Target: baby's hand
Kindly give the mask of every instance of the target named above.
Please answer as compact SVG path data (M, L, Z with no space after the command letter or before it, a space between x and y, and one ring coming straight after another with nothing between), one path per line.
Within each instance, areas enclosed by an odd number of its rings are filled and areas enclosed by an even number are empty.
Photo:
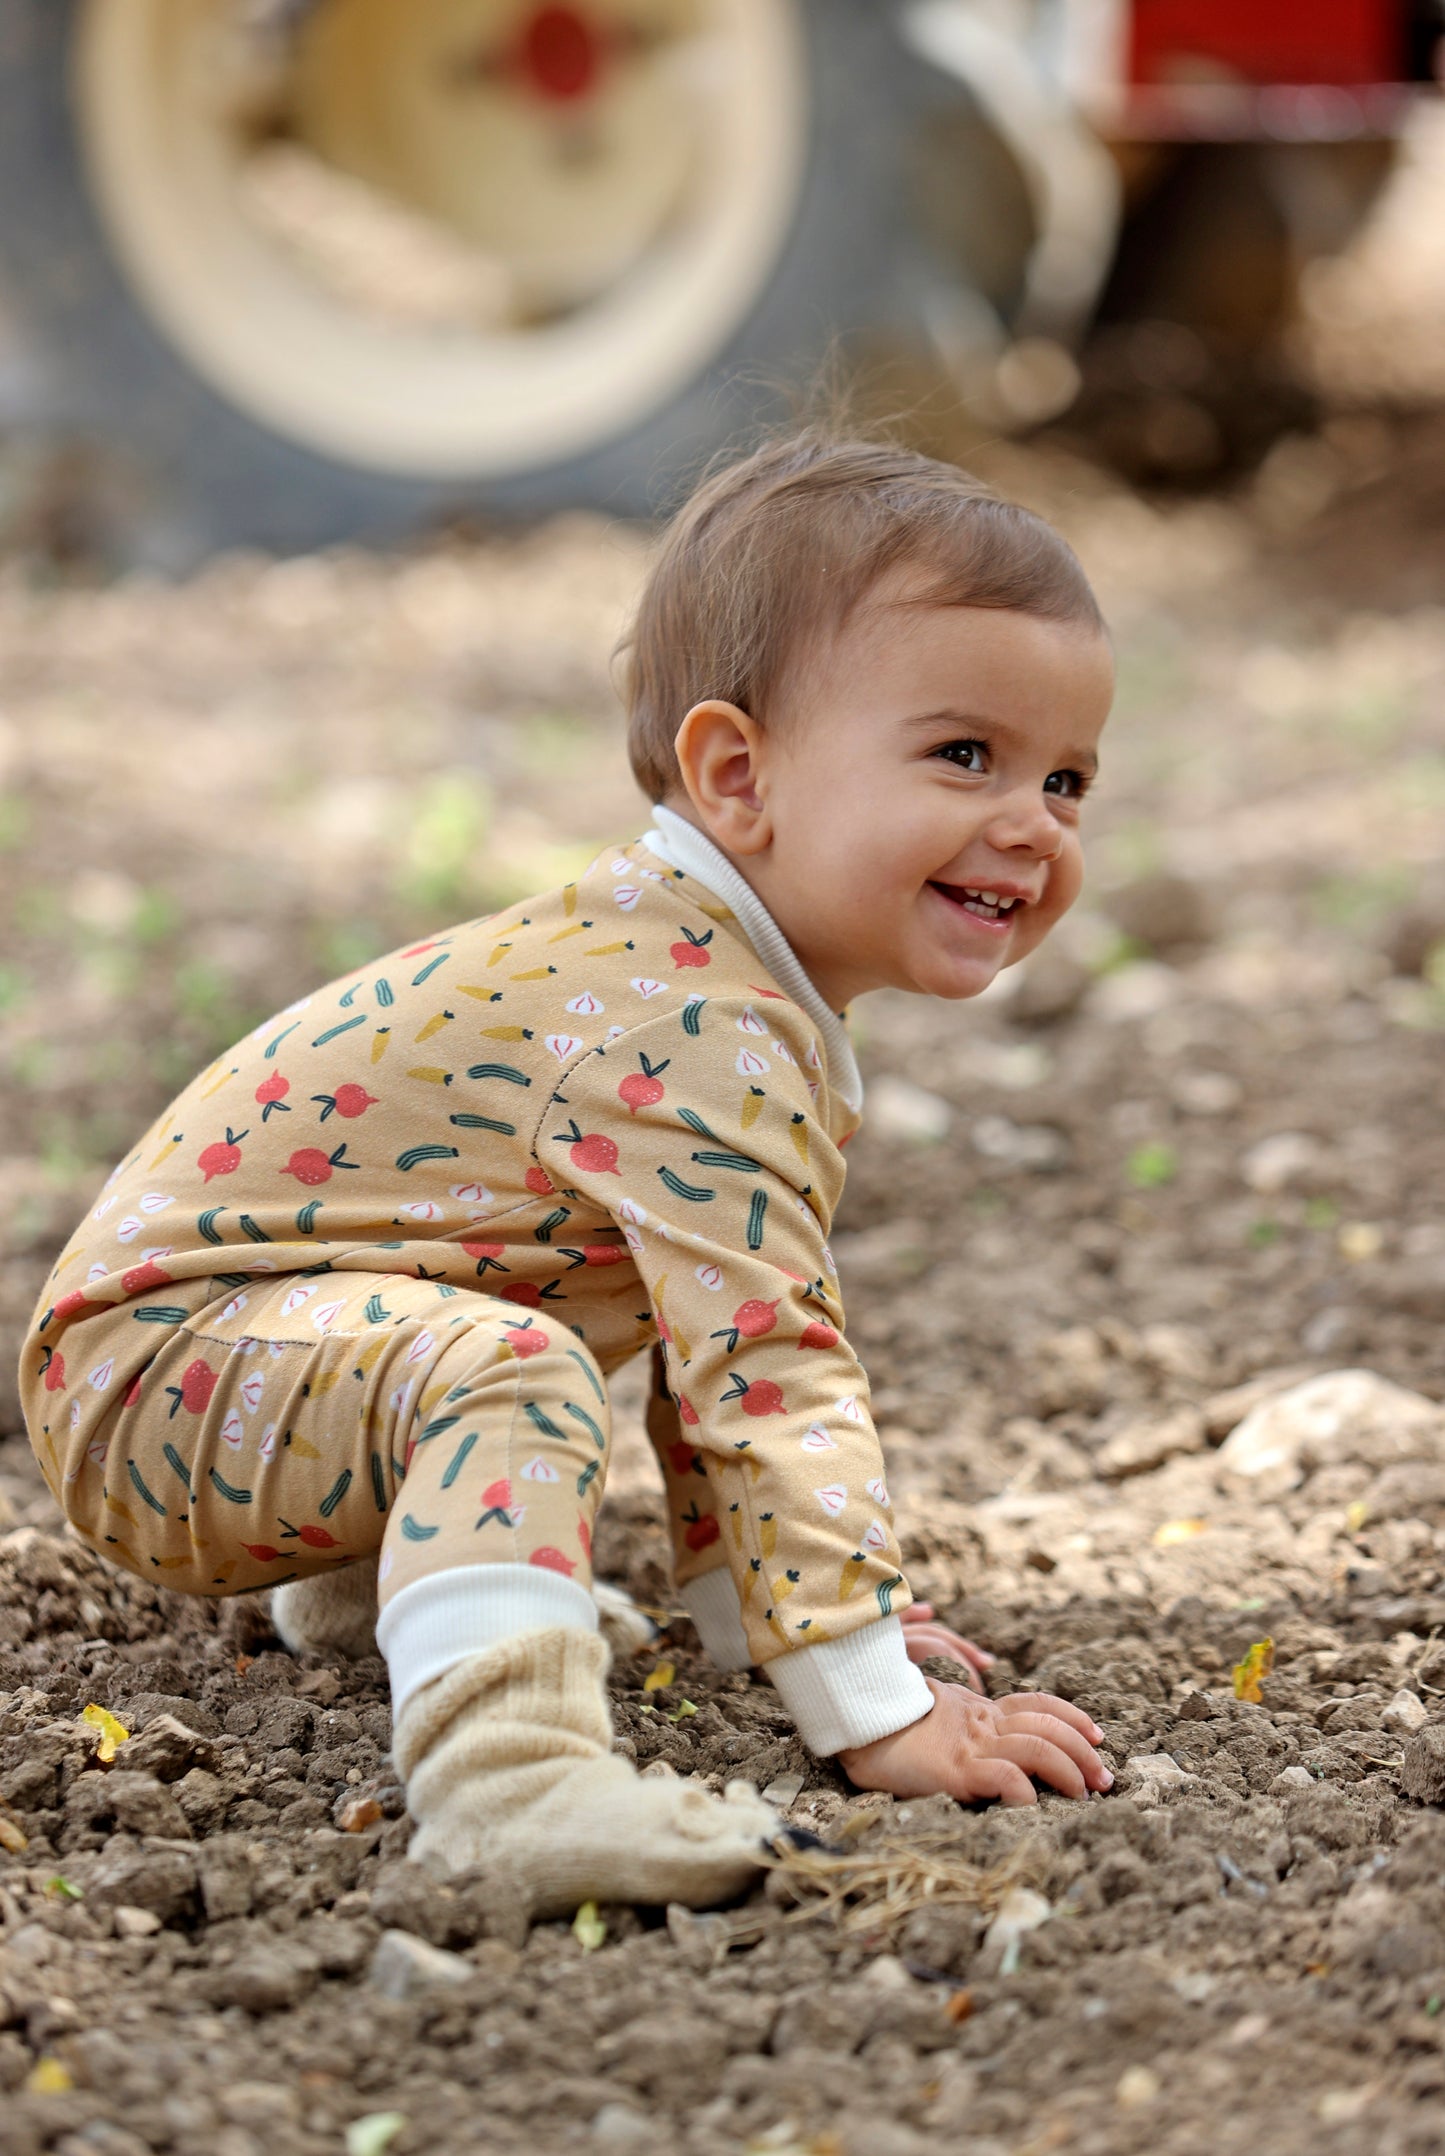
M917 1664L934 1655L957 1662L967 1670L967 1683L976 1691L984 1690L980 1673L994 1663L994 1656L939 1622L932 1604L921 1602L911 1604L900 1613L907 1653L910 1660Z
M1113 1776L1094 1752L1103 1734L1082 1710L1048 1693L1019 1693L991 1702L958 1685L946 1685L924 1677L935 1698L934 1710L909 1726L868 1745L839 1753L839 1763L857 1787L909 1798L942 1792L966 1802L997 1797L1007 1805L1035 1804L1034 1775L1073 1798L1110 1788Z

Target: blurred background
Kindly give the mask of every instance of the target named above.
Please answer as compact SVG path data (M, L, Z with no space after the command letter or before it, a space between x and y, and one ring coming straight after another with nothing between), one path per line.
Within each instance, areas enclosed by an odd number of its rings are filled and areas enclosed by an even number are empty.
M1038 959L967 1010L868 998L854 1014L875 1090L847 1201L877 1312L880 1397L926 1431L967 1383L1010 1385L1040 1332L1102 1310L1201 1326L1231 1363L1354 1352L1407 1294L1445 1315L1445 1242L1427 1196L1445 1000L1445 146L1439 0L588 0L0 0L0 1321L12 1330L88 1190L192 1071L270 1010L369 954L557 880L642 823L609 667L659 517L710 455L791 411L820 376L1059 521L1095 578L1118 638L1122 690L1095 799L1086 901ZM991 1266L954 1350L908 1369L908 1268L961 1221Z

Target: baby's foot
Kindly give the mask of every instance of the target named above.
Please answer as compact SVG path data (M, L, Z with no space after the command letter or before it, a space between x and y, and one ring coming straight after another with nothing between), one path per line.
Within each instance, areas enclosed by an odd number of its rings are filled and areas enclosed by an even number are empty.
M438 1873L488 1868L505 1882L507 1897L531 1917L564 1914L590 1899L708 1906L740 1892L766 1861L765 1843L778 1829L777 1817L749 1785L733 1784L721 1798L675 1776L640 1776L630 1763L610 1753L610 1721L604 1683L609 1651L597 1635L565 1627L519 1634L467 1658L407 1700L395 1728L394 1753L417 1829L409 1854Z
M523 1803L508 1802L510 1770L470 1777L429 1809L410 1846L409 1856L436 1873L495 1868L515 1885L533 1918L568 1914L586 1900L709 1907L741 1892L764 1864L768 1839L780 1826L774 1813L747 1783L733 1782L721 1798L682 1778L643 1776L624 1758L608 1756L568 1763L553 1787Z
M376 1635L378 1558L374 1555L328 1573L319 1574L274 1588L270 1598L271 1623L287 1648L294 1653L309 1652L354 1660L377 1653Z

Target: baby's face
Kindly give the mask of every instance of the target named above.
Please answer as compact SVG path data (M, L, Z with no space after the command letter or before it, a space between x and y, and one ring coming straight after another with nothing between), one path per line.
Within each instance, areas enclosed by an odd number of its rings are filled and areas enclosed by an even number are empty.
M1013 611L907 603L911 579L895 579L854 615L832 647L801 667L785 725L768 731L760 780L770 814L772 842L747 868L814 982L836 1010L864 990L886 985L954 1000L977 995L999 972L1034 949L1076 899L1082 882L1081 801L1097 764L1096 746L1113 698L1113 661L1106 639L1091 628L1050 622Z

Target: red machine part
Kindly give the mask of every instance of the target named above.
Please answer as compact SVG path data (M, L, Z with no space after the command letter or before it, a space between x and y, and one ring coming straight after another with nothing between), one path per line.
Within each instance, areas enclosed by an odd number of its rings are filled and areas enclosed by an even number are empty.
M1385 0L1233 0L1134 0L1130 22L1129 73L1133 84L1166 87L1198 79L1202 67L1247 84L1312 84L1348 87L1399 82L1406 68L1404 11Z

